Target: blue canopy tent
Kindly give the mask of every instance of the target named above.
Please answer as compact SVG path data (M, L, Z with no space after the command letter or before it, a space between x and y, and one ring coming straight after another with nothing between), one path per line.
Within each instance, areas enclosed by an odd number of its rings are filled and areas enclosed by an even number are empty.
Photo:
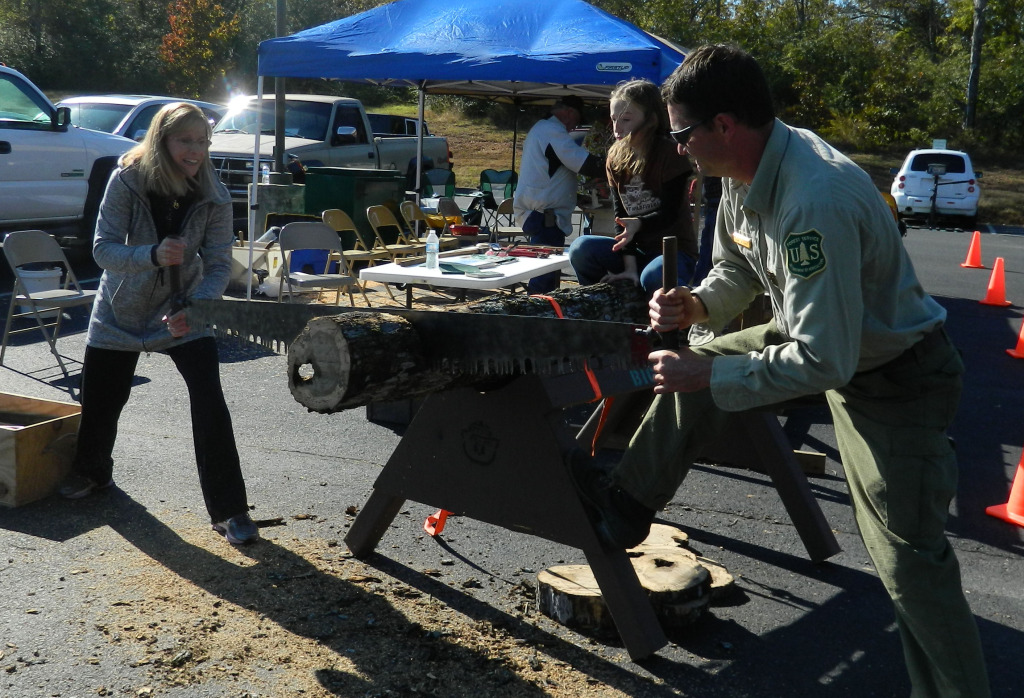
M580 0L546 0L537 3L520 0L398 0L372 10L286 36L259 43L258 76L324 78L379 84L413 86L425 93L466 95L507 100L538 101L571 94L593 99L606 99L615 84L627 78L646 78L660 85L685 57L682 49Z
M659 84L685 59L684 50L580 0L397 0L369 11L260 43L258 51L258 89L261 97L264 77L323 78L383 85L415 87L419 92L419 119L422 125L425 94L456 94L519 103L551 103L559 96L576 95L591 101L605 101L616 83L631 78L646 78ZM417 160L422 162L422 141Z

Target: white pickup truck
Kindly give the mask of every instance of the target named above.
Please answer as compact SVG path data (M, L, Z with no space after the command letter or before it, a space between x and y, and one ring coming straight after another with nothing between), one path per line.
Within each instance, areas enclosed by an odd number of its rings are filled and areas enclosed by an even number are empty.
M286 94L284 150L287 156L293 156L307 167L318 166L397 170L406 174L417 153L416 136L376 137L362 103L357 99L320 95ZM214 165L237 205L246 205L248 185L252 182L254 145L257 116L257 98L251 96L232 101L228 112L215 126L210 153ZM275 138L274 95L263 99L259 155L261 171L264 164L272 167ZM451 155L446 138L426 135L423 140L424 160L430 159L434 168L451 169Z
M26 77L14 69L0 65L0 232L28 229L44 229L55 234L64 246L87 246L91 244L97 211L109 176L120 155L137 144L131 139L71 126L68 107L58 108Z

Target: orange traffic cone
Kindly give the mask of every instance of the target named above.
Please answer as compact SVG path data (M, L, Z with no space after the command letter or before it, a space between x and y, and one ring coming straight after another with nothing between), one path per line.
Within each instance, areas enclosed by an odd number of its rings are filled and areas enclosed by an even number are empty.
M1007 349L1006 352L1015 358L1020 358L1024 359L1024 322L1023 322L1020 330L1016 346L1014 349Z
M995 259L992 273L989 282L986 297L980 301L983 304L998 306L1008 306L1012 304L1005 299L1004 258L1000 257Z
M966 268L985 268L981 261L981 248L980 231L974 231L967 256L964 262L959 266Z
M1013 524L1024 527L1024 455L1018 466L1007 504L986 507L987 514Z

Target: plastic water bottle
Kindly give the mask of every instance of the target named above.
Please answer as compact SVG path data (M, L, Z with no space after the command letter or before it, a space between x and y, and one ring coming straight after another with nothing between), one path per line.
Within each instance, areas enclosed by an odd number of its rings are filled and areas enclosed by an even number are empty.
M439 240L435 231L431 229L428 235L426 243L426 268L432 270L438 268Z
M261 184L270 184L270 169L268 164L263 164L261 170Z

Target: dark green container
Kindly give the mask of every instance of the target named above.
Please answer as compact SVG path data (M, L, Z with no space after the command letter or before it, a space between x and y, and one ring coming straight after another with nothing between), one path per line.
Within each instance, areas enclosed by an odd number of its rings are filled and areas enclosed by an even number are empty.
M387 205L398 218L399 204L405 197L406 177L396 170L377 170L331 167L309 167L305 179L305 213L319 216L325 209L338 208L348 213L368 244L373 242L374 233L366 217L366 210L370 205ZM343 240L343 244L347 250L354 246L354 240Z

